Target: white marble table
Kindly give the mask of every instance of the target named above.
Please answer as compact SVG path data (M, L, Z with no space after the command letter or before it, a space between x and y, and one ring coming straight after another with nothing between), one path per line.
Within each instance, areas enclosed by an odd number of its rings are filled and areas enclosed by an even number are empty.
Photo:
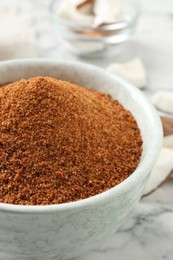
M74 260L112 260L116 259L123 260L151 260L155 259L160 260L162 259L173 260L173 180L166 183L153 194L141 200L133 213L117 233L97 249L83 256L77 258ZM112 61L125 61L134 57L139 56L143 61L146 67L148 74L148 92L151 93L159 89L173 89L173 0L144 0L142 4L143 13L140 20L137 32L133 38L129 43L125 51L119 55L108 60L100 62L95 60L91 61L85 61L96 65L104 67ZM11 7L15 8L19 16L24 14L29 16L31 20L30 28L33 33L32 44L33 52L30 53L30 57L40 57L58 59L78 59L65 52L62 42L54 32L49 22L48 7L51 0L9 1L4 2ZM28 57L27 53L23 55L19 51L17 57ZM0 6L3 6L4 1L0 0Z

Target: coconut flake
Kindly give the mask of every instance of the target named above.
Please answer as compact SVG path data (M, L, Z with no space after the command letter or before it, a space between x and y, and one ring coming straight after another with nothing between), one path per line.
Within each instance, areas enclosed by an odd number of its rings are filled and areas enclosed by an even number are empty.
M114 63L108 66L107 70L111 73L116 75L117 74L123 77L130 82L138 87L138 88L142 88L146 87L147 83L146 71L144 66L142 62L139 58L136 58L127 63L121 64L123 63Z
M94 18L93 19L93 15L82 12L76 7L86 1L81 1L77 0L75 1L67 0L62 3L62 4L59 8L57 13L59 17L67 20L70 21L77 23L80 25L87 26L92 26Z
M162 148L160 155L153 170L152 171L145 187L145 189L143 195L145 196L150 194L154 191L162 184L163 184L170 175L172 170L173 170L173 149L166 148Z
M158 91L153 97L153 102L156 107L160 110L162 110L166 112L171 113L173 114L173 91Z
M173 149L173 134L165 137L164 138L163 143L163 147L170 149Z
M145 188L143 195L145 196L150 194L157 189L160 185L164 183L169 176L171 177L173 175L172 170L173 172L173 134L165 137L164 138L163 143L163 147L162 149L159 157L154 168L151 173Z
M59 8L58 12L58 16L64 19L72 21L80 24L85 26L98 27L103 24L109 24L119 22L125 19L124 8L124 0L72 0L64 0L60 7Z
M93 11L95 15L94 24L95 27L97 27L103 24L109 24L121 21L124 19L124 13L123 8L124 4L124 0L95 0L93 8Z
M87 0L83 1L77 4L76 6L77 8L80 12L80 13L89 15L93 15L93 0Z
M88 1L89 0L73 0L74 5L78 7L79 6L85 5ZM69 1L73 2L71 0Z

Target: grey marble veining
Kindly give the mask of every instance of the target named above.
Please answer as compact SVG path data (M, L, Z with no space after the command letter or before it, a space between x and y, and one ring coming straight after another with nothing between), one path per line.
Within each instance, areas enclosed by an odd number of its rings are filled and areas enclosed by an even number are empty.
M97 259L104 260L111 259L109 260L118 259L123 260L128 258L130 260L143 259L147 260L158 259L167 259L171 260L173 253L172 243L173 239L173 225L172 221L173 217L173 205L168 204L164 203L154 202L153 203L141 201L133 215L121 228L116 234L105 243L96 250L82 257L77 258L76 260L90 260Z
M76 260L113 260L117 259L122 260L135 260L142 259L147 260L160 259L173 260L173 180L165 184L153 194L141 200L133 213L117 233L92 252L80 257L74 259ZM86 62L105 67L111 62L116 61L125 61L137 56L141 57L146 67L148 75L148 91L166 88L173 89L173 75L172 71L173 67L173 0L147 0L142 2L142 9L143 13L140 19L137 32L131 41L127 44L127 48L119 55L108 60L101 61L93 60L88 60ZM57 59L61 58L74 60L78 59L65 51L63 43L59 37L54 32L49 21L48 7L51 1L47 0L44 1L40 0L25 1L16 1L16 11L19 15L25 13L30 14L33 21L32 28L35 34L35 41L33 42L38 53L38 57L47 57ZM11 6L11 1L0 1L0 5L8 2ZM22 4L27 2L27 7Z
M94 260L92 259L101 260L111 260L118 259L122 260L127 259L132 260L143 259L148 260L159 259L157 260L164 259L171 260L173 255L173 246L172 248L173 234L173 181L168 182L158 190L154 193L148 197L142 199L131 216L115 235L108 240L96 250L74 260Z

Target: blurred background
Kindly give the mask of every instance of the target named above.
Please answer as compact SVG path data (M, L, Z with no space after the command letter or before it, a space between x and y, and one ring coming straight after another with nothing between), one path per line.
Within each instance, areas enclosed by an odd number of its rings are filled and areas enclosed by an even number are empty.
M130 36L127 40L126 44L122 43L113 45L109 54L102 55L102 51L97 56L90 53L89 57L77 54L67 48L67 40L64 40L62 30L65 30L60 25L58 18L58 12L56 4L64 2L59 0L55 1L49 0L0 0L0 60L19 58L29 58L34 57L60 59L79 60L97 65L105 68L113 62L127 62L137 57L141 59L147 71L147 87L152 90L165 88L169 89L172 85L173 49L173 4L172 0L164 0L127 1L131 4L135 4L138 9L139 15L139 19L135 20L134 30L130 32ZM83 46L81 49L90 52L90 48ZM67 37L71 34L65 32ZM76 51L80 48L77 44ZM57 12L57 22L55 18ZM77 0L69 0L73 2ZM133 12L138 11L134 9ZM76 31L80 29L78 27Z
M0 61L23 58L46 58L68 60L76 60L92 64L106 69L112 64L122 64L131 63L127 66L133 75L140 75L140 80L144 78L142 85L144 93L150 97L156 92L160 90L173 90L173 0L127 0L108 0L100 0L97 9L98 15L93 17L93 12L90 5L92 1L68 0L0 0ZM116 235L95 251L77 259L80 260L91 260L95 259L104 260L112 260L116 258L121 260L128 259L136 260L140 258L146 260L156 259L159 260L163 259L172 260L173 252L172 244L173 238L173 191L172 186L173 182L173 178L151 195L141 200L132 218L130 218ZM116 3L120 11L115 17L110 8L105 5L105 2L115 5ZM128 72L123 65L121 69L126 77ZM139 67L139 62L131 64L136 59L141 62ZM92 17L86 18L88 11ZM114 21L106 21L112 16Z

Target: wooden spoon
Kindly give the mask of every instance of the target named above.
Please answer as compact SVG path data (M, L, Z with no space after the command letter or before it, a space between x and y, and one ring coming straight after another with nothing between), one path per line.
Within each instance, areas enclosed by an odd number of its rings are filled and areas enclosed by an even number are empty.
M169 117L161 116L160 119L161 117L161 121L163 126L163 130L164 136L172 135L173 133L173 118Z

